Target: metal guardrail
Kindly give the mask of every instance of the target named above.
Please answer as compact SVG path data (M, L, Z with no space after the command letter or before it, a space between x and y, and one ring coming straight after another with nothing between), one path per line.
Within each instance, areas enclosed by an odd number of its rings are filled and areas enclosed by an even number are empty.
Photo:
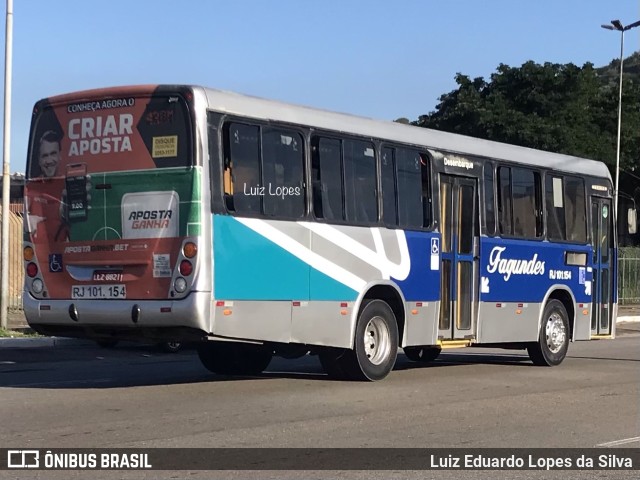
M640 248L621 248L619 252L618 265L618 301L620 305L640 304Z

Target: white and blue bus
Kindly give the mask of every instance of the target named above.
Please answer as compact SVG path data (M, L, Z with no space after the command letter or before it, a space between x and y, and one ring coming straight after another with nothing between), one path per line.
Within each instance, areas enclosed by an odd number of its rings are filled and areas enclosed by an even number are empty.
M616 243L612 184L608 168L600 162L404 125L281 103L202 87L166 85L95 90L48 98L36 104L31 132L25 244L26 291L24 303L28 322L41 333L109 340L136 339L198 341L198 355L207 369L220 374L252 374L265 370L274 354L288 358L317 353L327 374L339 378L381 380L393 369L399 346L413 362L432 362L445 347L485 346L526 349L534 365L559 365L572 341L614 337L616 309ZM40 177L52 169L42 153L57 149L61 166L52 179Z

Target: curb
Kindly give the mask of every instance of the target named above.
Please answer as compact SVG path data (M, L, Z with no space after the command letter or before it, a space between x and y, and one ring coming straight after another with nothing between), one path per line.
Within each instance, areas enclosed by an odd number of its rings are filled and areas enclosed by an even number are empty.
M65 346L91 346L96 345L94 341L83 339L56 337L47 337L25 338L19 337L21 338L0 338L0 349L7 348L39 348L46 347L53 348Z

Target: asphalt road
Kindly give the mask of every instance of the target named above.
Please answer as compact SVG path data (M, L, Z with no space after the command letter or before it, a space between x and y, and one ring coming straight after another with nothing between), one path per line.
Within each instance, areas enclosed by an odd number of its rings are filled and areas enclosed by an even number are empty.
M415 365L400 353L394 373L378 383L333 382L324 375L315 356L293 360L274 359L265 375L249 378L230 378L213 375L201 366L194 350L165 355L150 347L128 346L107 350L91 346L0 350L0 448L272 447L564 447L589 448L622 440L621 447L640 447L640 441L627 441L640 435L640 334L630 333L612 341L581 342L570 345L569 357L557 368L533 367L524 352L480 349L453 350L443 353L439 360L428 366ZM107 472L31 472L19 478L334 478L460 478L462 472L251 472ZM559 474L547 476L542 472L467 472L464 478L560 478ZM637 478L637 472L561 472L561 478ZM0 478L14 478L13 472L0 472Z

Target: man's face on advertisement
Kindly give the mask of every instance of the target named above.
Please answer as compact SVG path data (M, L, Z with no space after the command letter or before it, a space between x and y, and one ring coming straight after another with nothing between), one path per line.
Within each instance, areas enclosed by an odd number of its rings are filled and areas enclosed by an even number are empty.
M53 177L56 173L57 167L60 160L60 147L58 142L51 142L43 140L40 146L39 157L39 164L43 177Z

